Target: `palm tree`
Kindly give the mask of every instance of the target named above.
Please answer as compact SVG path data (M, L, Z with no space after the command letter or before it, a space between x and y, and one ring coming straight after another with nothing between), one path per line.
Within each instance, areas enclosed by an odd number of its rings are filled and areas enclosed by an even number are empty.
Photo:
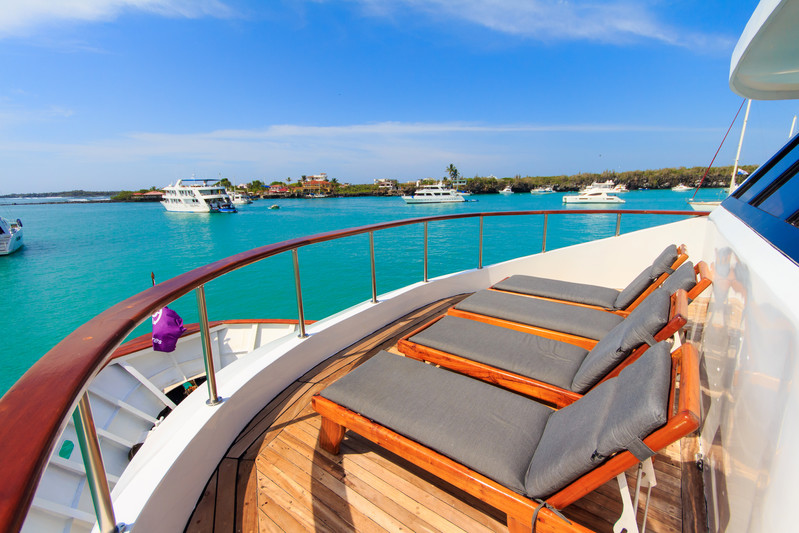
M455 164L451 164L445 169L448 174L451 180L455 180L459 177L459 173L457 169L454 165Z

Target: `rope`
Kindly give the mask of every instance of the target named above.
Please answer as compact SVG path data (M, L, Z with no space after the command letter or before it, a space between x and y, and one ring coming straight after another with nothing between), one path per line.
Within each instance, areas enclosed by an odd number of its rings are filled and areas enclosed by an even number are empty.
M700 182L691 198L693 200L706 177L715 159L724 143L740 112L743 107L744 103L746 102L746 98L744 98L739 109L734 118L723 138L719 146L703 176Z

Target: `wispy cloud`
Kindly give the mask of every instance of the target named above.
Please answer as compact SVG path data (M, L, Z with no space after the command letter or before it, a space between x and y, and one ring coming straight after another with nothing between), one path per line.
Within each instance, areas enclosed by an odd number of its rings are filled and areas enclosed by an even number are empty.
M93 22L113 20L124 13L138 11L168 17L195 18L207 16L220 17L229 17L233 15L232 9L219 0L31 0L20 1L12 0L2 0L0 4L0 38L12 36L27 35L40 28L66 22Z
M0 143L0 154L9 161L19 160L20 175L43 176L48 172L47 164L58 168L58 174L81 180L113 174L120 188L130 188L143 179L152 182L165 182L193 172L203 175L231 174L240 177L275 178L324 171L345 180L364 182L378 176L411 179L441 173L447 163L454 162L469 174L513 175L520 172L556 173L585 170L602 170L609 155L610 138L621 136L634 144L637 139L658 139L658 143L648 142L646 146L657 146L657 152L679 153L682 148L662 149L663 139L695 138L685 133L716 134L716 130L701 128L673 128L643 125L607 124L496 124L384 122L323 127L286 124L251 130L236 129L182 134L155 132L132 133L117 138L85 142L57 143L27 142L8 139ZM638 168L638 164L626 160L633 156L653 157L645 148L624 150L616 163L627 168ZM575 139L581 139L587 146L581 149L574 145ZM602 141L590 141L599 131ZM569 137L570 142L563 143L564 135ZM597 153L606 154L599 160Z
M402 11L412 10L443 19L459 19L503 33L544 42L582 40L615 44L635 43L644 40L657 41L671 45L699 48L729 47L733 41L729 36L708 34L672 26L659 17L651 1L612 0L426 0L349 0L362 5L367 14L374 16L392 16Z

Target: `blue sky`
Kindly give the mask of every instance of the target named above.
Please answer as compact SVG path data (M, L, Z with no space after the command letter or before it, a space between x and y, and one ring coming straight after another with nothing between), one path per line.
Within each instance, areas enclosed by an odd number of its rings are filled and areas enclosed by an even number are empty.
M451 162L465 175L546 175L708 165L741 101L728 87L729 62L735 43L757 2L736 0L283 0L262 1L220 0L0 0L0 194L78 189L113 190L163 186L181 177L227 177L235 182L276 180L323 172L343 182L368 183L378 176L410 181L422 177L440 177ZM744 164L761 164L786 141L798 102L753 102L741 159ZM743 112L715 164L733 164Z

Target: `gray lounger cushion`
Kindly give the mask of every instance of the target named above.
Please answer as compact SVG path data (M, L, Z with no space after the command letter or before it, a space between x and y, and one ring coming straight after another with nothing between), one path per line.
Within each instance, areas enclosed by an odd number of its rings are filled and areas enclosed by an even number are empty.
M514 275L497 283L492 287L499 290L598 306L610 309L624 309L643 293L661 274L670 270L672 264L676 261L678 254L676 246L670 244L654 261L651 265L647 267L622 291L610 288L587 284L552 279L526 275Z
M599 340L623 320L620 316L601 310L576 306L565 303L538 299L505 292L484 290L476 292L455 306L456 309L552 330Z
M670 365L669 344L662 342L645 352L639 360L625 369L615 378L604 382L577 402L556 412L550 417L527 472L525 487L526 494L533 498L545 498L593 469L614 453L627 449L637 439L641 439L666 423L670 378Z
M546 422L553 410L526 398L470 378L410 359L381 351L361 366L322 391L321 395L493 479L516 492L523 493L525 474Z
M631 304L661 275L666 272L671 272L671 267L679 256L678 251L675 245L670 245L655 259L651 266L646 268L623 290L619 293L614 305L615 309L625 309Z
M621 320L589 351L570 344L471 320L447 316L408 339L419 344L563 388L583 394L588 391L642 344L653 342L653 336L668 323L671 300L668 292L661 288L654 291L625 319ZM609 313L602 311L590 310L594 313Z
M626 319L599 341L586 357L575 376L571 387L572 391L584 393L612 370L636 348L644 343L653 343L653 335L659 331L668 323L671 300L669 294L661 288L654 291L638 306L630 313Z
M693 263L688 260L665 280L661 287L670 294L674 294L681 289L689 291L696 285L696 276Z
M525 275L513 275L493 286L493 288L504 291L512 292L585 304L598 306L606 308L613 308L620 292L615 289L586 284Z
M408 339L423 346L436 349L497 368L531 378L566 389L571 388L574 377L589 351L570 344L471 320L449 316L445 317Z
M382 352L322 391L322 396L410 439L437 451L519 493L534 497L548 496L595 467L611 455L626 448L666 422L670 376L670 359L667 343L661 343L646 352L638 361L573 404L556 412L532 400L472 379L413 360Z

